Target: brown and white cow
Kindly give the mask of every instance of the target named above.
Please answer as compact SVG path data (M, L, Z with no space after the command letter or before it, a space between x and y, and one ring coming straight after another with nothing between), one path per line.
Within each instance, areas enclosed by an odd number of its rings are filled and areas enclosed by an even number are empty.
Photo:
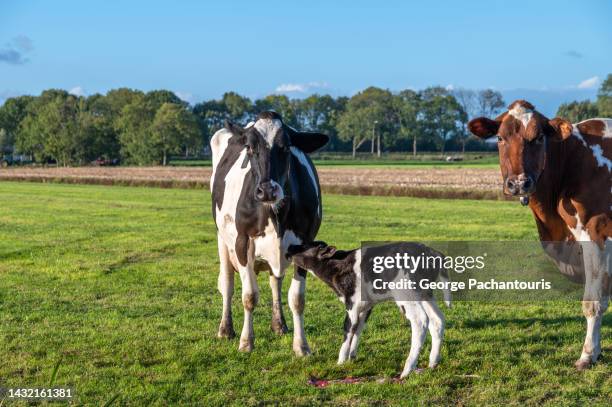
M597 360L601 352L600 339L600 330L603 314L607 309L612 287L611 277L612 243L612 119L590 119L573 125L560 117L550 120L535 110L533 105L523 100L517 100L510 105L508 110L493 120L483 117L472 120L468 125L471 132L482 139L497 135L500 165L504 183L504 194L520 196L522 205L529 205L535 217L540 239L548 254L555 250L547 250L557 242L582 242L578 244L567 243L567 247L574 247L574 251L565 251L564 257L552 255L561 272L586 285L582 308L587 321L587 331L582 353L576 364L577 369L584 369ZM575 261L578 254L581 261Z

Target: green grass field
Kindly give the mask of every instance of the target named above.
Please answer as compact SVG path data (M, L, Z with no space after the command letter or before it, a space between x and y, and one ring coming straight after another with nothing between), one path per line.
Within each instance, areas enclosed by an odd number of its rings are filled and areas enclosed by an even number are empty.
M404 168L422 169L431 168L498 168L499 162L497 153L486 152L478 153L466 153L464 161L447 162L432 154L426 154L420 155L415 158L409 155L403 155L396 153L387 154L381 158L373 157L368 154L361 154L354 160L350 154L335 153L314 153L312 159L317 166L334 167L358 167L389 168L393 169ZM211 166L211 160L192 160L174 159L170 161L170 165L175 166ZM456 155L459 153L453 152L448 155Z
M259 275L261 298L255 313L256 350L250 354L237 353L238 341L216 339L222 299L216 289L218 263L215 230L210 213L210 199L207 191L195 190L22 183L0 183L0 351L0 386L47 386L54 368L61 359L54 385L74 385L79 403L98 406L116 397L115 405L256 405L270 403L311 405L331 402L343 405L484 404L539 405L608 404L612 398L612 315L606 314L602 331L604 355L601 362L589 371L576 372L572 366L582 347L584 323L578 302L511 304L456 302L451 309L445 309L447 328L440 367L410 376L404 383L335 384L323 389L307 386L308 377L397 376L408 354L410 330L393 303L377 305L364 335L357 361L338 367L335 363L342 337L343 306L323 284L309 276L305 316L307 336L314 355L295 359L291 349L291 334L279 337L270 331L270 292L266 276ZM423 240L498 240L537 239L530 212L514 202L432 200L405 198L326 195L324 199L325 216L320 238L346 248L359 246L360 240L418 239ZM239 278L233 308L237 332L242 324ZM428 347L422 352L420 366L426 366Z

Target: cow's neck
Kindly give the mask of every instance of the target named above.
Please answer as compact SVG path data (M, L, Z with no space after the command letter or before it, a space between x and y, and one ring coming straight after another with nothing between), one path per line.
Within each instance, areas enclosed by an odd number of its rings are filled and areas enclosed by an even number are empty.
M571 198L579 186L576 172L571 169L576 169L583 153L581 144L576 138L572 137L562 142L549 142L546 151L546 162L545 167L537 182L535 193L531 195L529 205L538 223L541 240L565 240L568 236L568 231L558 212L559 201L563 198Z

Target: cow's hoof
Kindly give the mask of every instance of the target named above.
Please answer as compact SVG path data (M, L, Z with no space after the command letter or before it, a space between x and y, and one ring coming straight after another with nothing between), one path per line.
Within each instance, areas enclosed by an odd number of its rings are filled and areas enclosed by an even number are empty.
M593 363L589 360L587 359L580 359L575 362L575 367L578 371L582 371L590 368L592 364Z
M288 332L288 328L283 318L279 319L274 318L271 323L271 327L272 331L278 335L282 335L287 333Z
M251 352L254 348L254 342L252 338L246 339L248 340L241 339L240 342L239 346L238 351L243 352Z
M307 356L311 354L311 351L308 345L304 345L300 346L293 346L293 350L296 356L298 357L302 357Z
M217 336L218 338L222 338L229 339L234 338L236 335L232 325L228 324L221 324L218 331Z

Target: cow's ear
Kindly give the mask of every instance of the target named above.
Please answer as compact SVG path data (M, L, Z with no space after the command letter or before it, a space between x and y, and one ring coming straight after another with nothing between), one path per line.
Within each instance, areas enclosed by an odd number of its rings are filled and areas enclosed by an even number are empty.
M244 129L240 126L235 124L229 120L225 120L224 126L226 130L230 131L231 133L236 135L240 135L244 133Z
M568 121L562 118L557 117L549 121L550 129L548 129L547 135L559 141L567 139L572 133L573 129L573 125Z
M287 131L291 141L291 144L306 153L311 153L321 148L327 144L330 138L325 134L313 132L299 132L287 126Z
M493 136L497 134L501 123L501 121L493 120L484 117L480 117L470 121L468 124L468 130L476 136L480 138L485 139Z
M333 257L337 250L338 249L334 246L327 246L325 247L320 249L318 258L323 259L328 259L332 257Z

